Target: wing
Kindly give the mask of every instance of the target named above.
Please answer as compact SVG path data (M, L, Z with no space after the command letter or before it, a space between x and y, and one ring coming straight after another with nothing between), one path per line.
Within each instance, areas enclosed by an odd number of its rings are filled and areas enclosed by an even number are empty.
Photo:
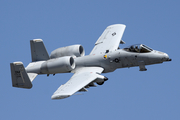
M72 95L76 92L81 91L87 91L85 87L87 87L89 84L94 85L93 82L95 80L98 78L102 78L105 76L100 75L104 69L100 67L84 67L77 69L75 72L75 73L68 82L63 85L60 86L55 92L52 96L51 98L54 99L61 99L66 98Z
M97 41L96 40L95 46L91 52L90 54L92 55L93 54L108 53L110 51L112 51L117 50L121 41L122 36L124 32L126 26L122 24L116 24L114 25L108 26L104 31Z

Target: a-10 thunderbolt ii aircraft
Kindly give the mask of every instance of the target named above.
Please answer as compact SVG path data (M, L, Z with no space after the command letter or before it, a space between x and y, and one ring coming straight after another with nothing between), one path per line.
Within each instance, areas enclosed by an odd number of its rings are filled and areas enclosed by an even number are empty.
M68 73L70 72L74 74L69 81L59 87L54 93L51 98L54 99L61 99L69 97L77 92L87 91L87 88L96 86L95 83L101 85L109 79L100 73L105 73L112 72L118 68L124 68L138 66L140 71L147 71L145 65L157 64L162 63L167 61L171 61L168 54L158 51L154 50L143 44L138 44L122 49L119 48L119 44L126 43L121 39L124 32L126 26L122 24L117 24L108 26L99 38L95 44L95 46L89 55L85 56L84 48L80 45L75 45L59 48L51 52L50 57L41 39L35 39L30 41L31 49L32 62L25 68L22 62L16 62L10 63L11 69L12 83L13 87L26 88L32 88L32 82L37 75L44 74L48 74L46 75L52 74L54 75L58 73Z

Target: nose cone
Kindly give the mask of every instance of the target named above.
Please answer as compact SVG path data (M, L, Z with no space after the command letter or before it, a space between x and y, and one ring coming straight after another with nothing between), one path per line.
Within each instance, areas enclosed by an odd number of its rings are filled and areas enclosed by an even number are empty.
M167 53L164 53L163 56L162 60L165 61L172 61L172 59L170 59Z

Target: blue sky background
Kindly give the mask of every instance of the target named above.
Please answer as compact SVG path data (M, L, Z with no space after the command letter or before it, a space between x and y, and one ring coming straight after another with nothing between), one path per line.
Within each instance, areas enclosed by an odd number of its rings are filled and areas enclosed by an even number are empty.
M37 120L41 119L46 120L70 120L74 119L79 120L105 119L122 120L180 120L180 95L179 62L180 58L179 54L180 24L180 9L178 0L125 0L93 0L89 1L81 0L72 1L66 0L53 0L49 1L45 0L0 0L0 36L1 66L0 73L1 77L0 92L0 119L5 120L10 120L14 119L23 120ZM105 74L109 79L104 85L94 88L90 88L88 92L81 95L76 95L66 99L60 100L51 100L51 96L61 84L63 84L72 77L72 73L52 75L48 77L44 75L38 76L33 82L33 88L29 90L14 88L11 83L10 63L16 61L22 61L26 67L30 61L31 63L30 42L31 39L39 38L43 39L45 45L49 53L56 48L76 44L81 44L85 49L87 55L89 54L98 38L107 26L113 24L121 23L127 26L122 39L127 43L120 48L137 43L143 43L154 49L168 53L170 57L173 61L157 65L147 66L147 72L140 72L138 67L131 68L119 69L111 73Z

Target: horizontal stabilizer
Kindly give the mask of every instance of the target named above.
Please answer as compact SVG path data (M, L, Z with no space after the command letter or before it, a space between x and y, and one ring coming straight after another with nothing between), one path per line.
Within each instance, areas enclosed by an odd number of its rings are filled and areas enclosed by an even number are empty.
M34 73L27 73L29 78L31 82L36 78L38 74Z
M12 84L13 87L26 88L30 89L31 87L32 89L32 84L24 68L24 66L22 62L12 62L14 63L10 63L11 70Z

